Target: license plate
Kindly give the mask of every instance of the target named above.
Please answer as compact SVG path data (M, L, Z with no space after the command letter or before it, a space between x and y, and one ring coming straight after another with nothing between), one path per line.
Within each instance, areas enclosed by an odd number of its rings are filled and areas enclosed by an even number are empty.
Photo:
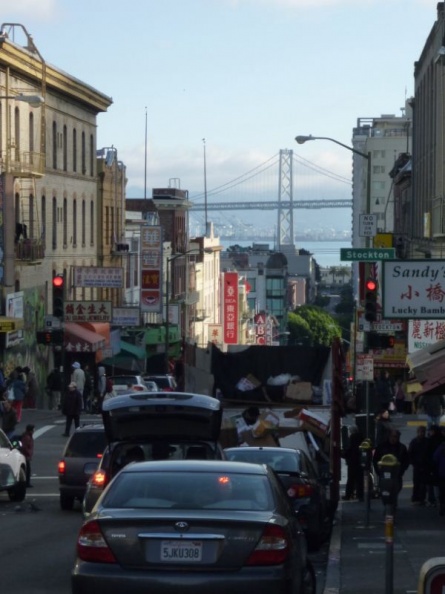
M161 561L168 562L198 562L202 560L202 541L169 540L161 541Z

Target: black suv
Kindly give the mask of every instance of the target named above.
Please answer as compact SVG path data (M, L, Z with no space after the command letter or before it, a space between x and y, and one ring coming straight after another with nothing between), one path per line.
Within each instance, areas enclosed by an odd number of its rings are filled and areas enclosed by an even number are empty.
M67 441L63 453L62 457L58 464L59 487L60 497L60 505L62 510L71 510L76 499L82 502L85 492L87 483L90 477L96 470L106 446L106 438L103 424L95 423L83 425L76 430Z

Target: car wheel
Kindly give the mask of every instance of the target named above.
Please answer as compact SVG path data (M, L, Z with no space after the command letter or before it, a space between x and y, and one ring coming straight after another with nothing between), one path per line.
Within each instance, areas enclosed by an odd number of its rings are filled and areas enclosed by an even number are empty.
M20 502L24 500L26 495L26 475L25 470L22 468L20 468L18 480L14 486L8 490L9 500L16 502Z
M307 561L304 571L302 579L302 585L298 593L305 594L316 594L316 580L314 568L311 562Z
M60 506L62 510L67 511L72 510L74 505L74 498L70 496L61 494L60 497Z

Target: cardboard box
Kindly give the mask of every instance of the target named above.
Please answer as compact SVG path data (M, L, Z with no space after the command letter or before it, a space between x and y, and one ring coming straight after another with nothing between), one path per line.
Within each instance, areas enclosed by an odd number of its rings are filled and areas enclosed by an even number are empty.
M297 382L288 384L286 391L286 398L297 401L311 402L312 398L312 384L309 382Z
M328 422L326 419L315 413L306 409L300 411L298 417L302 424L302 428L305 430L310 431L321 438L325 438L328 428Z
M222 448L235 447L239 446L239 439L238 432L236 427L225 427L221 429L219 437L219 442Z
M270 446L275 447L279 445L276 440L271 433L266 434L260 437L255 438L249 430L241 435L242 443L245 443L250 446L265 447Z

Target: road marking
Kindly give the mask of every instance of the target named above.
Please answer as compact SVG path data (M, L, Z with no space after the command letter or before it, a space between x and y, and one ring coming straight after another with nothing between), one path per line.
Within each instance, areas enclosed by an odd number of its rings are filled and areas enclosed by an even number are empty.
M35 439L54 428L57 425L45 425L47 426L42 427L39 429L35 430L34 435L34 437Z

